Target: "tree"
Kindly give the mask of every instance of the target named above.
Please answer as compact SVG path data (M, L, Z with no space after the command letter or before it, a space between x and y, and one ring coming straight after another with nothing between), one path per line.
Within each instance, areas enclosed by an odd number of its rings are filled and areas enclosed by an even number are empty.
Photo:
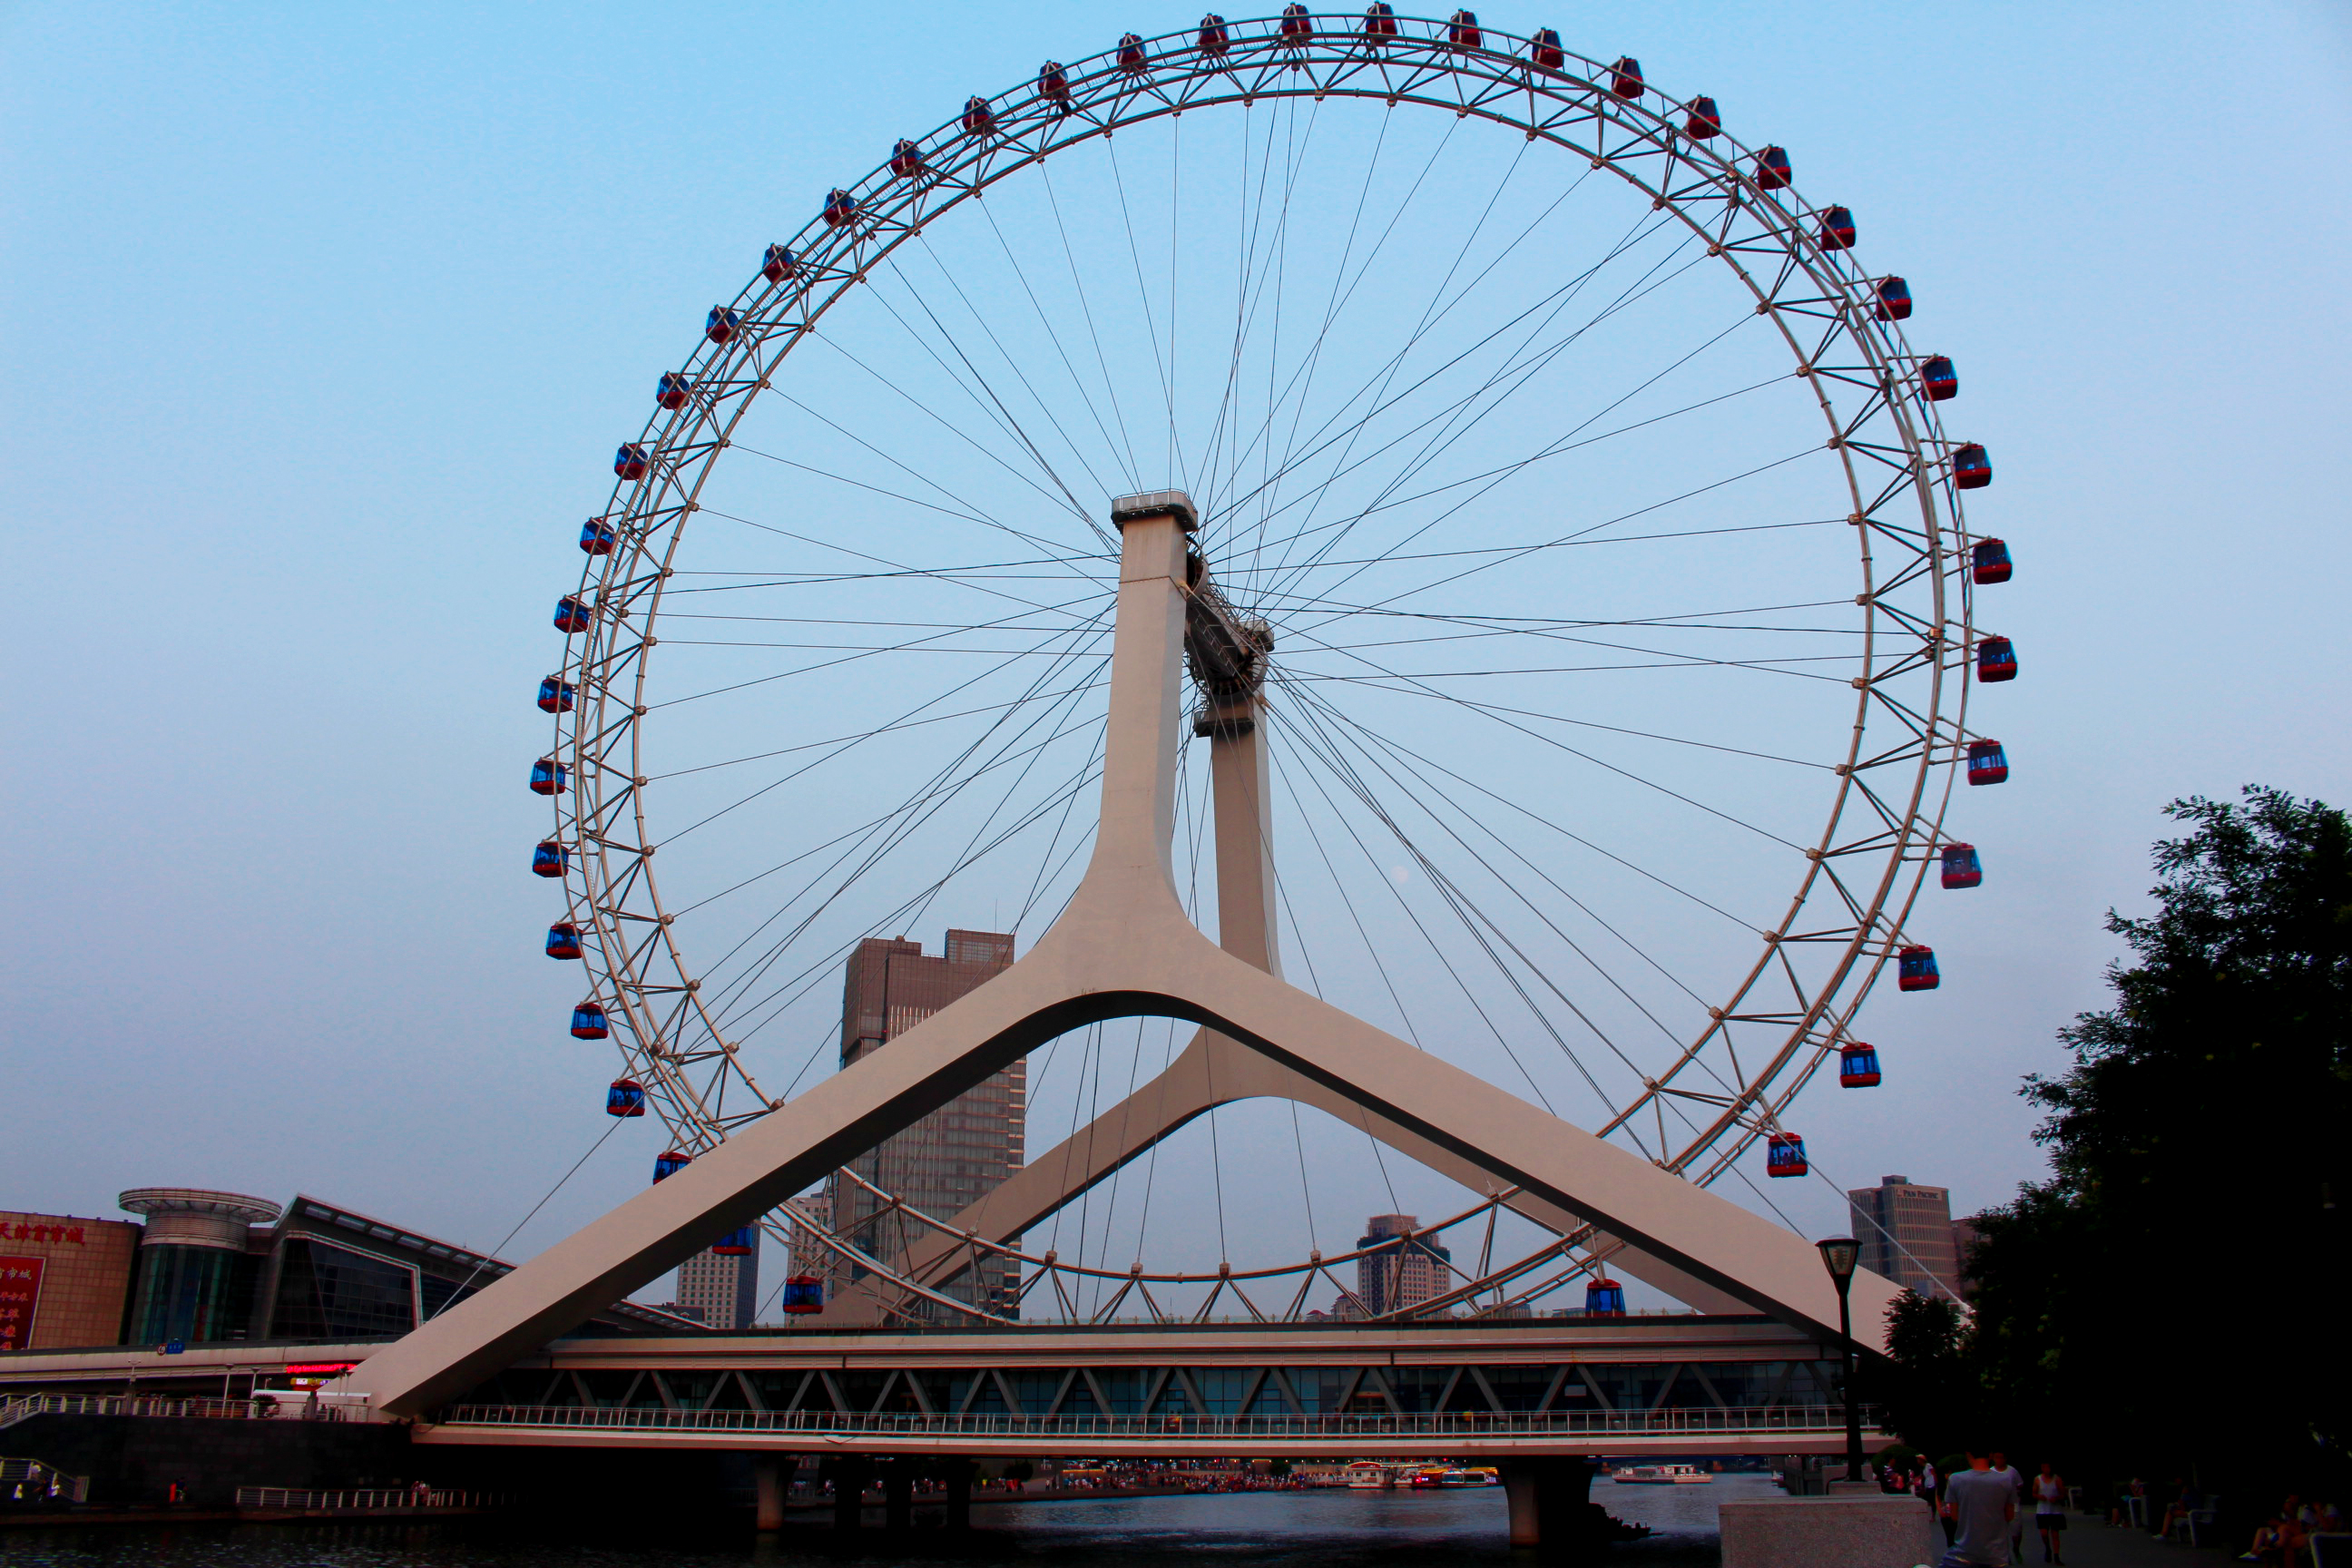
M1908 1443L1936 1453L1968 1440L1975 1403L1969 1396L1971 1372L1963 1355L1966 1320L1957 1302L1906 1289L1889 1307L1885 1316L1888 1364L1882 1367L1865 1395L1883 1406L1892 1428Z
M2242 802L2177 800L2166 811L2191 831L2157 846L2153 915L2106 921L2130 953L2107 972L2116 1004L2059 1031L2074 1062L2062 1075L2029 1078L2021 1092L2050 1113L2035 1135L2051 1152L2053 1175L1984 1217L1971 1264L1975 1315L1967 1357L2021 1443L2030 1432L2078 1470L2198 1475L2208 1489L2279 1491L2294 1482L2343 1484L2351 1395L2337 1301L2352 1093L2352 828L2342 811L2270 788L2247 787Z

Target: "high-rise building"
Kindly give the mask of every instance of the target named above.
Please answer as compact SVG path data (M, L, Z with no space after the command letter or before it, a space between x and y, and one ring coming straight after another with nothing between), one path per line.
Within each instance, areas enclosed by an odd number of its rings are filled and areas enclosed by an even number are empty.
M1397 1238L1391 1247L1359 1258L1357 1295L1364 1315L1378 1315L1417 1305L1447 1290L1450 1281L1450 1251L1429 1238L1409 1237L1419 1224L1415 1215L1394 1214L1370 1216L1366 1234L1356 1242L1359 1251L1381 1247L1381 1242Z
M828 1300L832 1292L830 1287L839 1272L839 1261L834 1250L818 1238L820 1234L831 1231L833 1214L833 1194L828 1184L786 1201L783 1213L792 1228L788 1272L792 1276L814 1276L826 1283Z
M947 1221L991 1191L1024 1162L1025 1060L1020 1060L850 1163L849 1170L920 1212ZM847 1067L1012 966L1015 939L1010 934L950 929L941 955L926 956L919 942L866 938L851 955L845 967L841 1064ZM929 1234L921 1223L884 1208L882 1201L838 1174L833 1183L832 1207L842 1235L870 1256L890 1258ZM1017 1265L992 1263L965 1273L941 1292L955 1299L1009 1312L1017 1297Z
M677 1306L688 1315L716 1330L738 1330L751 1327L758 1310L759 1251L763 1233L757 1225L746 1228L752 1247L749 1255L722 1255L707 1249L680 1264L677 1278Z
M1878 1187L1849 1190L1853 1236L1860 1244L1859 1264L1925 1296L1958 1300L1958 1272L1948 1188L1914 1184L1903 1175L1887 1175Z

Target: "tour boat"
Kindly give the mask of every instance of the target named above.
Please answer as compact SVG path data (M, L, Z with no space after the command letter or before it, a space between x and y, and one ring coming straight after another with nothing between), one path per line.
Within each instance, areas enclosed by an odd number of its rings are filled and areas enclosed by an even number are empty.
M1345 1468L1346 1483L1349 1489L1392 1489L1396 1484L1396 1477L1391 1466L1378 1461L1365 1460L1350 1464Z
M1612 1479L1619 1484L1696 1485L1711 1484L1711 1477L1689 1464L1629 1466L1612 1472Z

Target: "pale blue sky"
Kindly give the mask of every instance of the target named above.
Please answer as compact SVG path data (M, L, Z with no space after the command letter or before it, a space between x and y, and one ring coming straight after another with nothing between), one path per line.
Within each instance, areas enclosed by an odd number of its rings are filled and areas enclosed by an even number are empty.
M592 1100L609 1068L547 1028L577 987L536 953L549 900L521 867L545 813L518 783L545 733L529 690L552 660L547 608L578 570L569 535L607 493L609 455L701 320L821 198L962 102L1190 12L1040 3L1020 7L207 7L15 5L0 13L0 273L9 531L18 585L7 632L10 835L2 1206L102 1215L122 1186L184 1182L286 1196L298 1187L478 1247L496 1243L604 1125ZM1490 26L1559 26L1573 49L1638 55L1661 86L1716 96L1743 138L1790 146L1808 195L1855 209L1872 263L1906 275L1924 302L1911 341L1958 358L1967 392L1951 428L1991 446L2000 475L1970 521L2011 541L2020 567L1986 620L2017 637L2024 677L1992 696L2015 772L2005 789L1965 792L1952 829L1984 850L1988 886L1913 921L1942 954L1946 987L1870 1016L1916 1067L1867 1101L1816 1089L1802 1119L1822 1163L1858 1184L1898 1170L1979 1207L2039 1171L2017 1077L2060 1065L2051 1031L2100 997L2104 910L2139 902L2164 799L2258 781L2347 800L2346 290L2352 27L2341 7L2006 5L1493 8ZM616 1137L510 1250L525 1254L636 1189L651 1148ZM1791 1210L1822 1233L1844 1222L1825 1189Z

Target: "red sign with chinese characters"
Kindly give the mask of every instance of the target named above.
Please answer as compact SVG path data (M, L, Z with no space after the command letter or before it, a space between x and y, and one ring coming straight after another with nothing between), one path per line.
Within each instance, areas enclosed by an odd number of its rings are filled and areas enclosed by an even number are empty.
M45 1261L39 1258L0 1256L0 1352L28 1349Z

